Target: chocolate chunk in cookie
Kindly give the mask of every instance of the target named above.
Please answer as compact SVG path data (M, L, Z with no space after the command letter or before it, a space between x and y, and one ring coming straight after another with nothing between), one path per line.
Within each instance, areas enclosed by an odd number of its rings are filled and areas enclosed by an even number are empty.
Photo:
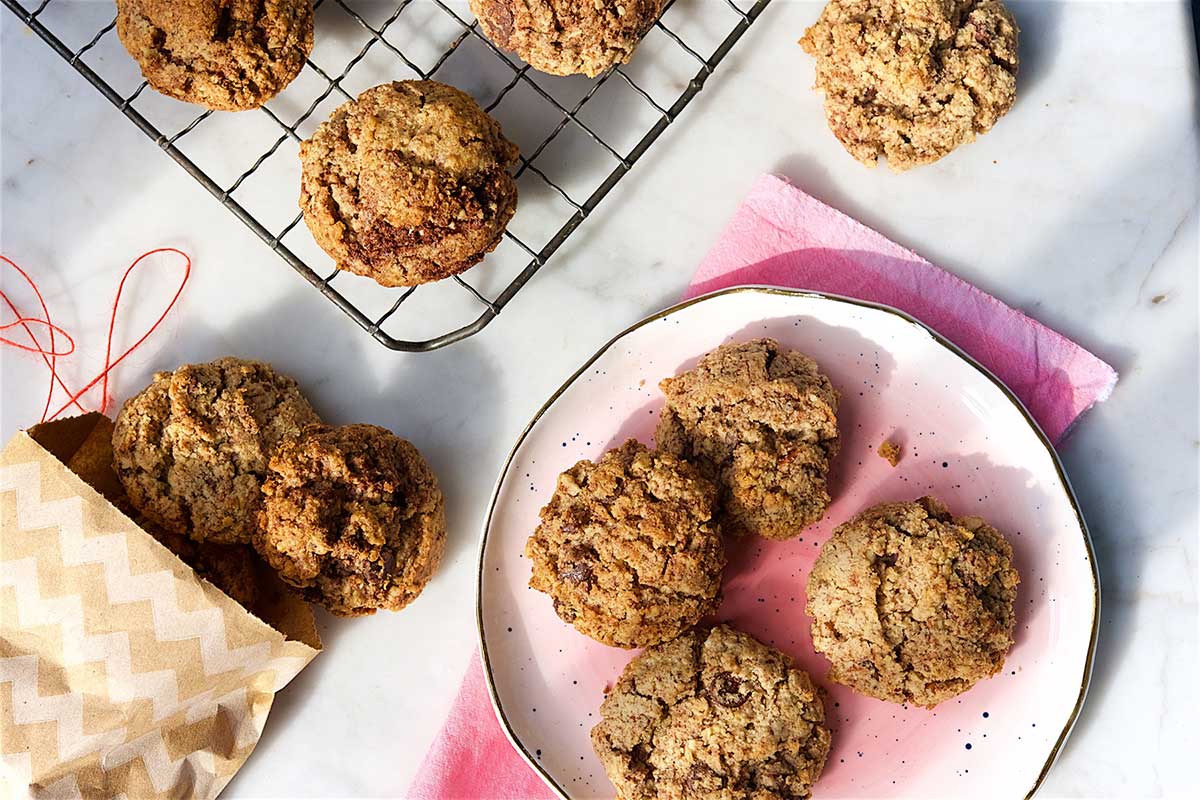
M300 206L314 239L344 270L372 278L383 286L409 286L443 279L472 267L497 246L517 204L517 185L508 170L517 162L518 149L502 135L500 126L470 96L453 87L433 81L401 81L374 87L338 108L300 148L302 175Z
M114 465L132 507L167 532L225 544L250 542L260 498L260 485L274 448L320 420L291 378L278 373L268 364L226 357L211 363L186 365L172 372L157 373L150 387L126 402L118 415L113 434Z
M116 30L123 44L139 65L148 83L162 94L217 110L240 110L257 108L284 89L300 73L313 46L313 0L117 0Z
M632 439L604 455L598 462L582 461L560 476L552 499L541 511L541 523L526 544L525 552L532 565L531 587L550 595L559 616L593 639L611 645L630 648L654 644L676 636L717 607L721 576L726 557L714 514L716 489L690 466L669 455L654 452Z
M990 130L1015 102L1018 61L1018 29L1011 14L1000 0L830 0L817 22L805 34L799 44L816 59L816 88L824 93L826 114L830 128L852 156L871 167L884 155L890 168L897 172L940 159L959 146Z
M755 798L808 798L828 756L831 740L821 699L809 676L788 656L724 624L710 630L696 629L649 649L631 661L601 706L602 721L591 731L592 746L622 800L672 798L739 800Z
M724 531L735 536L754 534L774 539L797 537L805 527L819 520L830 502L826 482L830 461L839 449L836 413L839 396L811 358L798 352L785 350L772 339L726 344L703 357L695 368L659 384L667 399L656 432L657 447L695 464L701 473L717 483L721 492L721 524Z
M666 4L665 0L516 0L470 0L470 7L487 36L502 48L513 51L537 70L556 75L582 74L593 77L616 65L628 62L641 39L661 14Z
M807 605L815 648L831 661L830 679L882 700L931 707L970 688L979 680L999 672L1011 645L1018 574L1012 564L1012 549L1001 533L977 517L952 518L945 506L931 496L912 502L877 505L837 528L823 546L807 582Z
M351 425L338 428L314 427L275 453L262 488L264 500L254 544L260 555L306 599L322 605L339 616L367 615L378 609L401 610L421 593L437 568L444 550L446 527L443 496L433 473L415 446L382 428L370 425Z

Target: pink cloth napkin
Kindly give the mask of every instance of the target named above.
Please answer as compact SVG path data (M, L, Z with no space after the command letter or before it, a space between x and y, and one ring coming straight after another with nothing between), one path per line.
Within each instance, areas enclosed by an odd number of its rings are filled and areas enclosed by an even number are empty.
M1109 396L1118 378L1114 369L1073 342L772 175L759 180L697 272L686 294L687 298L736 284L769 284L845 295L899 307L945 336L992 371L1017 394L1053 441L1059 441L1082 412ZM430 750L408 796L421 799L482 798L538 800L555 797L509 744L492 711L478 655L474 656L444 728Z

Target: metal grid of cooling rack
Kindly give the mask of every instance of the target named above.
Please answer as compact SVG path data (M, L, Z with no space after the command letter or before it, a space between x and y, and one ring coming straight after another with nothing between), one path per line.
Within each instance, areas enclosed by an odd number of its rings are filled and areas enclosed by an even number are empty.
M366 37L360 48L334 70L319 65L314 52L303 72L314 74L321 84L316 96L299 115L287 117L266 105L260 109L278 130L273 144L242 162L250 165L223 185L184 151L185 137L197 137L222 114L210 111L189 115L185 123L165 130L134 107L149 85L142 79L132 91L119 91L97 71L103 65L91 64L89 56L108 37L116 40L115 17L79 46L68 46L53 28L48 8L66 4L66 0L25 0L1 0L5 5L296 271L384 346L399 351L430 351L463 339L483 329L562 245L698 93L715 68L767 6L771 0L726 0L708 0L729 10L731 25L705 57L663 20L676 0L672 0L651 31L662 35L669 48L688 57L698 70L667 99L658 99L636 79L629 66L619 66L591 81L574 102L562 100L544 86L537 72L494 45L480 30L477 22L452 7L453 0L426 0L453 22L456 34L425 69L394 42L388 32L415 0L396 0L390 13L376 22L363 13L360 4L339 0L315 0L314 9L337 7ZM303 221L300 214L274 227L240 203L236 193L289 139L296 144L304 138L299 131L331 95L339 102L353 98L344 86L348 74L374 50L394 58L416 77L432 79L465 42L481 44L506 77L485 108L491 114L520 86L535 93L549 110L551 130L531 149L524 148L514 176L532 175L561 200L563 214L557 219L540 218L546 237L517 235L511 222L503 243L516 246L524 266L490 297L460 275L451 279L469 298L479 316L442 334L400 339L384 328L404 309L414 309L412 298L424 286L391 289L370 285L376 293L386 293L386 302L372 311L360 298L332 284L341 273L330 261L325 274L317 271L284 241ZM607 83L624 83L652 115L642 134L627 150L613 143L584 118L585 107ZM564 187L565 181L552 177L538 161L566 130L582 134L611 158L611 168L589 168L584 190ZM438 313L425 307L413 314ZM321 40L321 23L318 17L317 41Z

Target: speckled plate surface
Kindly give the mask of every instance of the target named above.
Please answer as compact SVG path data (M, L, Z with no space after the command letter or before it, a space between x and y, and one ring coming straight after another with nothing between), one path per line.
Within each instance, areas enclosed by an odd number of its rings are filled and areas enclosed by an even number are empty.
M842 394L839 418L844 442L831 474L832 505L823 521L788 543L749 539L730 542L722 606L716 616L793 655L824 689L834 744L815 797L932 797L1021 798L1034 793L1066 737L1083 701L1093 653L1098 611L1098 585L1086 529L1054 451L1020 404L995 378L949 344L900 312L840 298L773 289L741 288L721 292L666 310L622 333L585 364L539 412L517 444L499 481L485 528L480 560L478 611L484 670L500 721L515 746L555 791L571 798L612 797L614 793L588 741L606 686L615 682L633 653L595 643L558 619L547 597L526 587L530 571L521 551L561 471L633 436L650 443L662 400L657 381L693 365L704 353L726 341L768 336L814 357ZM1014 646L1001 673L932 711L893 705L855 694L825 679L829 663L813 652L804 608L806 578L820 546L837 524L877 502L913 499L929 492L943 499L955 514L980 514L1008 535L1021 576ZM874 452L888 436L903 445L904 457L895 469Z

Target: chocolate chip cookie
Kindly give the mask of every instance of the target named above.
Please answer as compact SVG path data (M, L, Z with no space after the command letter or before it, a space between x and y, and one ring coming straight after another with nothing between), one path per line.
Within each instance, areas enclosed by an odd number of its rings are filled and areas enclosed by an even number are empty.
M313 47L313 0L117 0L116 28L123 45L140 65L143 76L155 90L172 97L218 110L240 110L257 108L284 89L299 73Z
M1001 533L978 517L952 517L944 505L930 496L911 502L881 504L867 510L839 527L824 545L808 579L807 600L815 649L831 660L830 679L882 700L932 707L1000 671L1013 640L1014 602L1019 576L1012 564L1012 549Z
M768 798L809 798L832 744L822 701L810 678L788 656L724 624L711 630L693 629L680 637L648 649L631 662L601 706L602 721L590 731L593 747L621 800L673 798L734 800Z
M499 126L468 94L436 81L401 81L374 87L338 108L300 148L302 171L300 206L314 239L344 270L372 278L384 286L410 286L446 278L479 263L498 244L517 204L517 186L508 169L517 162L518 148L504 137Z
M303 427L320 421L292 378L279 374L267 363L226 357L210 363L186 365L172 372L157 373L149 387L125 403L117 418L113 434L114 465L132 507L165 531L205 541L228 544L249 543L259 502L260 486L272 451L284 441L297 436Z
M736 536L754 534L774 539L790 539L821 518L830 501L826 481L830 463L839 446L836 412L839 396L813 359L799 352L786 350L773 340L766 338L722 346L703 357L695 368L659 383L667 399L656 430L656 446L695 464L704 475L718 484L721 494L720 522L725 532Z
M554 75L583 74L593 78L615 65L628 62L641 39L661 14L666 4L665 0L503 0L470 0L469 5L487 35L500 47L514 52L536 69Z
M431 469L415 446L380 427L360 424L334 428L318 426L281 448L272 458L262 489L264 500L254 544L260 555L308 601L321 604L338 616L367 615L378 609L401 610L421 593L437 568L444 550L446 527L443 495Z
M1011 14L1000 0L830 0L817 22L804 35L799 44L816 59L816 88L824 93L828 125L852 156L871 167L884 155L890 168L897 172L940 159L959 146L990 130L1015 102L1018 64L1018 29Z
M532 565L531 587L551 595L558 616L586 635L605 644L628 648L646 646L674 637L717 607L725 555L719 530L714 518L716 489L687 464L670 455L653 452L633 439L594 462L584 460L560 475L552 500L540 512L541 522L526 544L525 553Z

